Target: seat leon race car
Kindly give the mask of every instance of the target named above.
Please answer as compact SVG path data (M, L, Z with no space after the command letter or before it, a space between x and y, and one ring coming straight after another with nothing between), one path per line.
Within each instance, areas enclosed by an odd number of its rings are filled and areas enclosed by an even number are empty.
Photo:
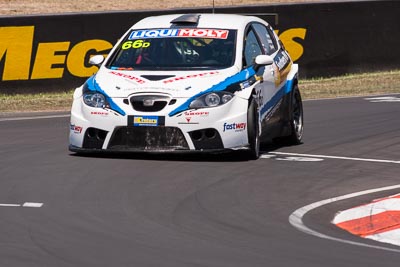
M79 153L95 151L169 152L243 150L252 159L260 157L260 142L278 139L288 144L300 144L303 132L303 110L298 84L298 65L293 63L289 55L269 24L258 17L224 14L181 14L149 17L138 22L129 29L112 49L106 59L100 55L90 58L90 63L99 66L99 70L74 92L70 126L70 150Z

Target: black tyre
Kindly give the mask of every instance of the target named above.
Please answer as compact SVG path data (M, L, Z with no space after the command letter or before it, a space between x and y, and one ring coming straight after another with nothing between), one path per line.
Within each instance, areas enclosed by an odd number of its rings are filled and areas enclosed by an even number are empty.
M287 145L296 145L300 144L303 136L304 123L303 116L303 108L301 95L297 85L295 85L293 89L293 92L291 100L290 111L289 115L290 119L290 124L291 134L283 139Z
M258 106L255 100L253 99L252 99L249 106L247 116L247 123L248 127L247 129L248 133L249 147L249 158L253 160L258 159L260 156L260 136L259 121Z

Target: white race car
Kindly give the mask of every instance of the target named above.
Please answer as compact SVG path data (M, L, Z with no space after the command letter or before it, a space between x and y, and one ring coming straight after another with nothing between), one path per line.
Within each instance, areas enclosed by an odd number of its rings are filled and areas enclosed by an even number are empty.
M300 144L303 132L303 109L298 85L298 65L294 63L269 24L257 17L225 14L188 14L184 15L166 15L145 18L131 27L113 48L106 59L100 55L90 58L90 63L99 66L99 70L74 92L70 126L70 151L81 153L107 151L149 151L153 152L176 151L196 151L245 150L249 157L255 159L260 156L260 142L278 139L288 144Z

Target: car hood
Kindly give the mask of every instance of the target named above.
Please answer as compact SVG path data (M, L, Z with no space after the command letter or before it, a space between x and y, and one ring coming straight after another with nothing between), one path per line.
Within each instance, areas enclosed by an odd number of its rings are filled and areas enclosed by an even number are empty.
M103 67L91 79L96 89L103 92L110 97L127 97L132 94L143 93L161 93L168 94L177 98L187 98L209 89L214 86L220 83L239 72L237 67L220 70L177 71L138 71L116 70L107 69Z

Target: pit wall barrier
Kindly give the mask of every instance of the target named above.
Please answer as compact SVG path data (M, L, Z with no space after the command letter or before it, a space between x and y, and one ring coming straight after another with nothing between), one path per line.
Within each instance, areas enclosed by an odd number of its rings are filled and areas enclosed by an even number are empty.
M215 8L215 13L231 13L255 15L269 22L277 32L291 56L300 66L300 75L304 78L329 76L368 71L395 69L400 68L400 1L384 1L360 1L305 3L281 5L271 5ZM98 13L79 13L32 16L0 16L0 93L32 91L62 91L69 90L82 84L86 78L96 72L97 68L88 64L90 57L99 54L107 55L113 45L129 27L144 17L175 13L211 13L213 8L182 9L155 11L129 11Z

